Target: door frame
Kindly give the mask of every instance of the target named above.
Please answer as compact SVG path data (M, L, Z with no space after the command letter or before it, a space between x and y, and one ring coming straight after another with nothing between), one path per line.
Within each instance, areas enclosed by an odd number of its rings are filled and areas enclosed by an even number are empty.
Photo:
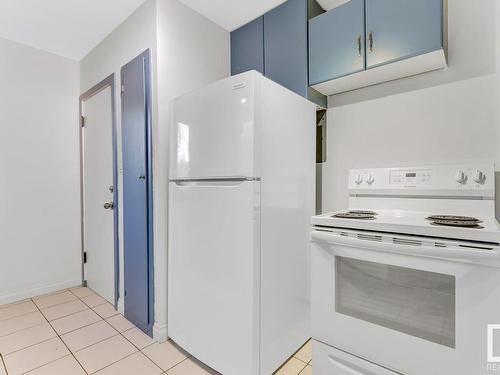
M155 289L154 266L154 228L153 183L154 179L153 172L153 116L152 105L153 93L151 55L151 49L148 48L125 64L120 68L120 85L122 85L123 79L123 70L129 64L139 59L144 59L144 85L146 141L146 157L147 169L146 173L147 193L147 230L148 242L147 246L148 256L148 278L149 318L150 322L147 328L149 335L153 335L153 328L155 320ZM124 116L124 101L120 100L121 110L121 120ZM124 243L123 258L124 268L125 270L125 262L126 252ZM123 282L125 286L125 282L126 275L123 275ZM124 305L126 305L126 298L124 295ZM122 146L122 155L124 150ZM122 89L119 90L123 94ZM121 135L123 138L123 131ZM123 204L125 207L125 200Z
M78 122L80 165L80 197L81 219L81 263L82 285L86 286L84 270L85 265L84 261L85 243L84 231L85 227L84 192L85 183L84 176L84 155L83 114L83 103L103 90L109 87L111 90L111 104L112 126L113 182L113 200L114 204L113 211L114 231L113 235L114 239L114 289L115 293L114 304L115 310L118 306L119 292L119 206L118 175L118 160L117 137L115 91L115 74L113 73L79 96L79 118Z

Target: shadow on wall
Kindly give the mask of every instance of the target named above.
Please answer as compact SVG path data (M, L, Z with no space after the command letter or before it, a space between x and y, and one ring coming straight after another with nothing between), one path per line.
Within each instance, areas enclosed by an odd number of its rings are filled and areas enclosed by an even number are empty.
M408 78L389 82L329 97L329 107L335 107L402 93L441 85L496 73L496 44L497 34L496 21L497 7L496 0L482 0L480 6L471 0L445 0L448 16L448 68L415 76Z
M495 195L496 196L495 205L496 210L495 211L497 221L499 221L500 223L500 172L496 172L495 175L495 184L496 188Z

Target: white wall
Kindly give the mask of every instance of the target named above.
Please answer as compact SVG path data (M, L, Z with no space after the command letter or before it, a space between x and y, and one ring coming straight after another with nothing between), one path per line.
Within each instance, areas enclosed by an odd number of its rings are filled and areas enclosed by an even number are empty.
M449 68L338 95L329 98L327 138L327 161L323 168L323 212L346 208L348 196L347 185L348 169L353 168L388 166L432 162L448 162L481 159L500 161L500 139L498 112L499 102L498 90L499 82L497 51L496 45L498 40L497 31L498 7L495 0L484 0L480 2L472 2L468 0L450 0L449 5Z
M167 255L168 181L168 148L169 140L170 108L171 100L189 91L230 75L230 37L228 32L176 0L157 0L158 8L158 126L155 130L154 142L155 206L155 294L156 298L155 313L155 337L159 339L166 339L167 289Z
M118 181L119 203L119 238L123 239L123 220L122 167L121 116L120 89L121 85L120 78L120 68L147 49L151 49L153 104L153 127L157 122L156 101L156 44L157 38L156 15L156 0L149 0L140 7L86 56L80 61L80 81L81 93L85 92L97 84L111 74L115 73L115 112L117 128L117 143L119 176ZM120 241L119 258L119 276L120 274L118 308L122 313L124 310L123 300L124 292L124 284L123 241Z
M9 302L81 284L81 277L78 129L78 62L5 40L0 38L0 235L0 304Z
M143 5L81 61L81 92L86 91L113 72L116 74L117 90L116 96L119 163L121 172L121 149L119 75L121 67L147 48L151 48L153 69L152 81L153 85L153 137L154 199L155 315L154 337L161 342L167 338L166 314L167 286L167 264L168 170L168 137L170 100L184 93L229 75L229 33L176 0L149 0ZM120 248L120 295L123 296L123 246ZM123 299L119 299L119 308L123 312ZM119 207L123 207L123 202L119 201Z

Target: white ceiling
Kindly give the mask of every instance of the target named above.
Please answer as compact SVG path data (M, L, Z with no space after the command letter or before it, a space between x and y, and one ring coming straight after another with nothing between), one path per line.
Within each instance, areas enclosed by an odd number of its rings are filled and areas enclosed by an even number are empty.
M82 58L146 0L0 0L0 37L7 39L73 59L78 60ZM212 2L206 0L201 2Z
M329 10L344 4L350 1L351 0L317 0L320 5L326 10Z
M179 0L183 3L229 31L231 31L262 15L271 9L285 2L287 0Z

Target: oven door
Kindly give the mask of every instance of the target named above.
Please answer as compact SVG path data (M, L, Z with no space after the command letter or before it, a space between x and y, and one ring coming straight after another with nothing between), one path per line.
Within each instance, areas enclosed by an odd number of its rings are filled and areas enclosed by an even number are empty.
M498 264L498 249L489 250L443 249L440 243L422 245L418 240L400 239L387 235L346 233L337 231L312 230L312 333L314 339L358 357L403 374L428 375L436 374L475 375L491 373L491 366L488 362L487 341L488 324L500 324L500 269L485 264ZM329 370L314 368L317 375L327 374ZM466 261L468 254L473 259Z

